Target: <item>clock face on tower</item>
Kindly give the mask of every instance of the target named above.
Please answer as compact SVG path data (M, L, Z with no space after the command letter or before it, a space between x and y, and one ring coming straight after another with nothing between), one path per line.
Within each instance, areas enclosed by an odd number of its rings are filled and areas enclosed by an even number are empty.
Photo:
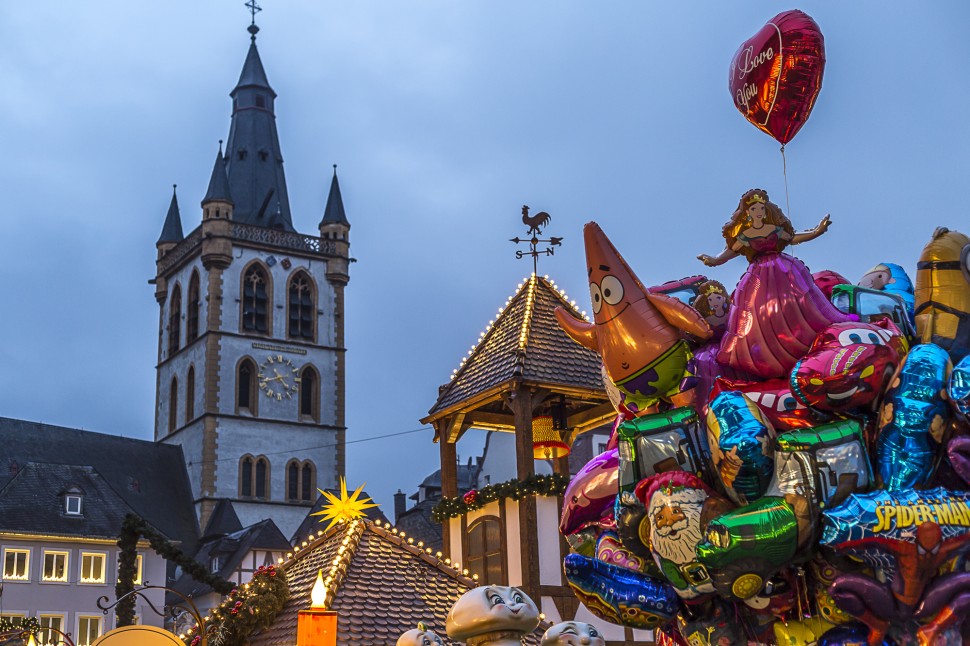
M258 380L258 385L265 395L276 400L291 399L294 393L298 392L300 380L298 376L298 370L289 359L285 358L281 355L270 355L259 365Z

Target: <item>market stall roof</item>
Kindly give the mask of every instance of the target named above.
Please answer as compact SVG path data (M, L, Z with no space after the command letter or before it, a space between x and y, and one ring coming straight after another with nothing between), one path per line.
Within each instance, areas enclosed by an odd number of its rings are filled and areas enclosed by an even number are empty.
M310 607L310 593L319 571L326 577L333 572L334 578L328 592L328 608L338 613L337 645L378 646L394 643L403 632L415 628L421 620L447 644L459 644L446 638L445 623L448 611L461 595L478 584L463 573L390 527L367 521L352 521L342 523L299 546L291 557L280 566L289 584L290 597L271 626L251 637L249 646L292 646L296 641L297 618L299 611ZM541 624L534 633L527 636L523 643L536 645L547 624Z
M487 404L500 400L502 393L512 388L513 384L535 385L555 393L588 400L588 405L572 412L587 412L591 408L599 407L598 414L587 424L590 428L613 416L602 381L601 360L598 354L578 344L568 337L558 324L553 311L561 306L579 319L582 315L549 278L533 275L524 281L496 317L488 326L477 344L455 372L449 382L440 388L437 400L422 423L433 423L460 411L480 410L479 419L467 419L477 427L511 430L515 426L510 419L503 419L500 409L490 410Z

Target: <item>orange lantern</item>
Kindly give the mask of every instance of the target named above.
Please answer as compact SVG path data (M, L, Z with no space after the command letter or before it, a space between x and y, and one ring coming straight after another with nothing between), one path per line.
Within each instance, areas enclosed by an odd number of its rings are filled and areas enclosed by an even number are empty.
M557 459L568 455L570 451L569 447L562 439L559 432L555 428L552 415L535 416L532 421L532 431L534 459L539 460Z

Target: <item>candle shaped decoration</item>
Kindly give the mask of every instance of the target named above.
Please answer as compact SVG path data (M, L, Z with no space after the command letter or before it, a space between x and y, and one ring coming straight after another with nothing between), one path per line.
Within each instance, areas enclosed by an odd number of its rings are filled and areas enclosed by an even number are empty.
M321 569L311 592L311 605L309 609L301 610L298 615L297 638L297 646L336 646L337 624L337 613L326 609L326 589L323 582L322 571Z

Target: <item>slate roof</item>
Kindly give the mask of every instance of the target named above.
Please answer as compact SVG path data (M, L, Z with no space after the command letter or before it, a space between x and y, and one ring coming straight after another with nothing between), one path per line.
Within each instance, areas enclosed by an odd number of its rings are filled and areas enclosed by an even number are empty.
M589 390L602 391L601 360L598 354L576 343L563 332L554 316L555 307L561 306L579 317L578 313L547 278L535 276L523 283L473 352L457 371L450 382L441 387L438 399L428 413L433 416L489 390L514 380L552 386L574 387Z
M169 208L163 226L163 228L157 243L178 242L184 238L177 199L175 185L173 185L173 193Z
M234 507L229 499L223 498L218 500L205 528L202 533L202 540L212 537L222 536L228 534L244 529L235 511Z
M232 203L229 185L226 173L225 163L220 142L220 148L216 157L211 175L206 194L202 201L202 206L208 202L216 200Z
M74 467L89 467L126 505L169 538L182 543L183 550L193 551L198 535L198 528L188 476L180 447L22 420L0 417L0 445L3 449L0 459L0 490L6 490L17 475L31 463L39 465L66 465ZM42 480L43 495L59 494L63 488ZM106 498L115 509L118 502L105 493ZM7 529L6 524L0 522L0 532ZM119 524L112 536L118 536Z
M433 499L425 499L405 511L395 519L395 525L417 540L421 540L435 551L441 550L442 544L442 525L432 519L432 510L440 500L440 495Z
M220 568L216 575L228 580L238 568L244 557L253 550L263 550L287 553L291 548L290 543L271 519L266 519L250 526L220 537L213 538L203 543L193 558L199 563L207 566L212 556L220 557ZM212 592L212 588L206 584L195 581L190 575L183 575L173 587L177 591L194 598L203 596Z
M338 549L350 532L358 532L359 540L355 543L352 537L346 570L336 589L330 608L338 613L337 644L343 646L384 646L395 643L399 636L422 621L439 635L445 644L460 644L447 638L445 624L448 611L462 594L477 584L437 558L385 528L367 522L341 524L315 540L282 565L290 590L290 597L271 627L250 638L250 646L291 646L296 642L297 612L310 606L310 592L320 570L327 576ZM537 645L546 624L541 626L522 643Z
M312 507L308 511L307 515L290 538L290 543L297 544L306 539L308 535L315 534L324 527L326 527L326 523L321 525L321 516L312 516L312 514L320 511L324 505L329 503L323 495L320 495ZM380 507L372 507L364 510L365 517L371 521L386 523L390 521L384 514ZM338 489L329 488L325 491L339 496L340 492ZM362 491L360 495L361 500L369 498L366 491Z
M340 189L336 171L336 165L334 165L334 172L326 206L323 218L319 225L330 224L340 224L350 226L345 213Z
M29 462L21 468L0 492L0 530L7 532L61 536L82 536L86 538L118 539L123 518L133 510L96 470L89 466L80 466ZM81 515L66 515L63 493L72 488L78 488L82 497Z

